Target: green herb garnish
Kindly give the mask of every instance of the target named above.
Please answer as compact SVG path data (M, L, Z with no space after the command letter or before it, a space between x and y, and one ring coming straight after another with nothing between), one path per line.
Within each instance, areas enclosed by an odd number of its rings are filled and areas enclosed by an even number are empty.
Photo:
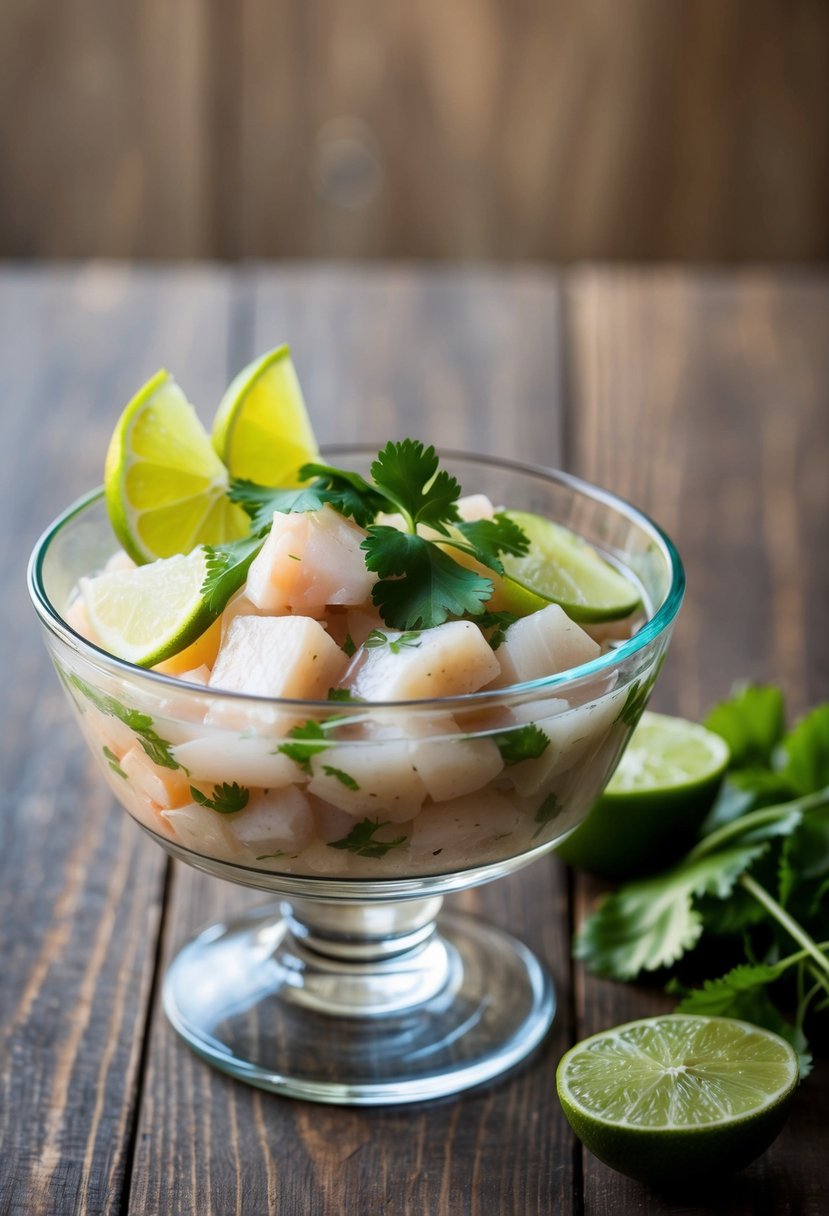
M534 820L539 825L532 838L535 839L547 825L557 818L564 808L560 804L556 794L551 792L544 799L538 808Z
M462 487L446 470L441 470L434 448L410 439L386 444L371 466L372 485L358 474L319 463L304 464L298 476L311 484L298 490L272 490L247 481L233 481L229 495L251 515L253 536L208 549L208 574L202 591L212 611L218 613L242 584L272 522L274 511L290 512L316 510L327 504L368 531L362 544L367 568L380 576L371 593L385 623L392 628L412 631L441 624L450 617L480 617L493 589L492 579L457 562L446 549L456 549L499 574L504 573L499 553L522 556L530 546L522 530L503 513L490 520L461 521L456 504ZM405 531L373 522L380 512L401 514ZM438 536L422 536L422 529L429 529Z
M365 640L364 645L366 649L379 649L387 646L390 652L396 655L406 648L418 648L421 643L421 635L419 631L411 631L405 632L396 637L392 637L379 629L372 629Z
M120 765L118 758L109 747L103 746L102 750L103 754L107 761L109 768L117 775L126 780L128 776Z
M220 785L214 786L212 797L206 795L196 787L191 785L190 790L191 795L196 803L222 814L234 814L244 809L248 803L251 791L235 782L231 784L225 782Z
M804 1025L808 1011L829 1009L829 722L829 704L816 708L786 734L781 693L777 689L748 687L712 711L705 724L726 739L733 753L725 784L695 846L668 872L622 886L584 923L573 951L599 973L623 980L673 964L704 940L721 940L742 958L726 974L705 977L698 988L688 988L675 978L668 989L682 997L678 1010L740 1017L784 1035L800 1053L802 1071L810 1067ZM794 993L794 1022L787 1021L782 1011Z
M550 739L534 722L523 726L495 734L492 737L498 748L506 767L516 764L528 759L536 759L549 747Z
M360 787L357 781L351 775L336 767L324 763L322 767L325 774L334 778L347 788L353 791L357 791Z
M174 769L183 768L172 755L172 745L158 735L154 728L153 719L149 715L125 706L115 698L95 689L76 675L68 675L69 683L81 693L104 714L117 718L134 732L147 755L159 766Z
M353 852L358 855L370 858L383 858L390 849L401 847L408 839L404 834L390 841L379 841L374 839L375 833L382 828L389 826L387 822L376 821L366 818L355 825L346 837L334 842L329 842L329 847Z

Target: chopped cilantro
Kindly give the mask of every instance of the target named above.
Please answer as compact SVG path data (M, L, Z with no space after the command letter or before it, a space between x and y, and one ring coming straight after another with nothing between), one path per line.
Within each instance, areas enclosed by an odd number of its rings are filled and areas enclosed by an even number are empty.
M372 629L369 634L364 644L366 649L379 649L387 645L391 654L399 654L403 648L418 648L421 643L421 635L419 631L407 631L394 638L379 629Z
M360 787L357 781L349 774L340 769L325 763L322 767L325 774L334 778L347 788L353 791L357 791Z
M533 836L533 840L540 834L542 830L557 818L564 808L560 804L556 794L551 792L544 798L539 807L533 820L539 825Z
M133 730L145 752L153 762L162 767L177 769L182 767L172 755L172 745L158 735L154 728L152 716L125 706L115 698L94 688L77 676L69 675L69 682L103 713L116 718Z
M345 639L341 648L348 658L353 657L357 648L355 643L350 633L347 633Z
M536 759L549 747L550 739L534 722L523 726L499 733L492 736L499 750L506 767L516 764L528 759Z
M250 791L235 782L231 784L225 782L214 787L212 797L206 795L195 786L190 785L190 793L194 800L201 805L222 814L234 814L244 809L249 800Z
M408 838L404 835L389 841L379 841L374 838L377 831L390 825L388 823L372 820L367 818L354 825L346 837L334 842L329 842L329 847L353 852L358 855L370 858L383 858L390 849L399 847L406 843Z
M124 779L127 779L127 775L121 767L117 756L113 753L109 747L103 745L102 752L108 763L109 768L117 775Z

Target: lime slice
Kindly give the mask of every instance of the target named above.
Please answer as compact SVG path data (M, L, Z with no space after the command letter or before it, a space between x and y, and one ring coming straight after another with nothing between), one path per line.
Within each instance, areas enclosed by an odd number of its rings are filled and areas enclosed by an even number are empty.
M295 486L299 484L297 474L301 465L318 457L318 448L287 344L253 361L234 378L221 401L213 426L212 439L214 447L233 477L247 479L266 486Z
M567 529L540 516L526 512L504 511L505 515L522 528L530 542L530 551L523 557L502 555L505 573L502 597L507 608L523 616L550 602L559 603L574 621L596 622L627 617L641 603L639 590L584 540Z
M206 575L206 555L201 547L186 555L178 555L126 570L116 570L80 580L80 591L93 629L101 647L116 656L141 666L152 666L187 648L208 629L214 617L199 594Z
M589 1150L611 1167L653 1185L664 1186L743 1167L766 1149L783 1125L798 1077L797 1057L790 1045L774 1033L734 1019L684 1015L645 1018L598 1034L576 1045L561 1059L556 1076L558 1096L571 1127Z
M110 442L105 465L105 493L112 527L125 550L138 564L191 551L197 544L215 544L247 534L250 524L245 512L227 499L228 473L216 455L194 409L167 371L161 370L140 390L123 411Z
M646 711L642 716L605 791L581 825L557 847L560 856L570 864L612 881L622 881L667 867L690 847L719 790L729 759L729 749L721 737L693 722Z

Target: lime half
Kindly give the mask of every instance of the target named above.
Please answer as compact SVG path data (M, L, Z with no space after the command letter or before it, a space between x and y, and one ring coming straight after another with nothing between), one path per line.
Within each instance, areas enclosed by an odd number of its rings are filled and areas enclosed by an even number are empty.
M557 847L560 856L570 864L612 881L628 880L667 867L692 845L720 787L729 759L729 748L719 736L694 722L646 711L642 716L605 791L581 825Z
M556 1078L558 1095L569 1124L588 1149L613 1168L653 1185L665 1186L740 1168L761 1154L781 1130L798 1077L797 1058L791 1046L774 1033L734 1019L673 1015L641 1019L598 1034L576 1045L561 1059Z
M297 474L302 465L317 458L318 448L288 346L284 345L265 354L247 366L234 378L221 401L212 430L212 444L234 478L244 478L266 486L294 486L299 484Z
M96 577L80 579L80 590L93 629L102 648L123 659L141 666L152 666L190 646L211 624L213 616L201 596L201 588L206 575L206 555L201 547L186 555L178 555L126 570L106 572Z
M530 542L529 552L523 557L502 555L505 574L501 596L506 607L523 615L551 602L559 603L573 620L589 623L622 618L633 612L640 603L640 591L584 540L566 528L540 516L526 512L504 511L505 515L516 523L526 534Z
M125 550L138 564L191 551L197 544L216 544L245 535L249 529L248 516L227 498L228 476L191 404L167 371L161 370L143 386L123 411L110 442L105 465L105 493L112 527Z

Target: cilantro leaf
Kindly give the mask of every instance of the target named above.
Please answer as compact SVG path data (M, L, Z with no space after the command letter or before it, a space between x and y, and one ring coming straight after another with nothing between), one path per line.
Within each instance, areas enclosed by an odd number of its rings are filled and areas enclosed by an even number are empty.
M447 535L447 524L458 520L459 516L456 504L461 492L460 483L446 471L439 469L439 459L433 446L425 447L420 441L406 439L399 443L389 442L379 453L371 468L371 474L376 484L389 501L404 515L414 533L418 524L428 525L442 534Z
M460 547L450 536L448 543L461 548L468 552L480 562L502 575L505 570L498 554L505 552L517 556L524 556L529 550L529 540L521 528L504 513L497 513L492 519L459 522L455 526L455 530L460 533L466 543Z
M675 962L696 944L703 931L702 917L693 905L693 896L707 893L723 898L729 895L738 879L765 850L765 844L735 846L693 861L686 861L663 875L627 884L608 897L582 927L574 945L574 956L588 963L597 974L620 979L631 979L643 971L652 971Z
M332 745L327 738L323 724L313 720L309 720L305 723L294 727L287 733L293 742L283 743L275 750L279 753L284 754L293 760L307 773L311 773L311 757L325 750Z
M358 474L320 463L307 463L299 471L300 481L316 478L310 490L322 503L327 503L342 515L352 518L361 527L367 527L379 512L388 509L387 499Z
M780 776L791 785L796 795L809 794L829 786L829 705L821 705L813 710L799 721L794 728L782 741L781 749L783 761Z
M117 756L112 751L108 746L103 746L102 751L104 756L107 761L108 767L117 775L126 780L128 776L121 766Z
M347 657L352 657L356 652L357 647L350 633L347 633L341 648Z
M539 758L550 744L550 739L536 723L530 723L520 727L494 734L492 737L498 748L506 767L519 763L525 760Z
M175 770L182 767L175 759L172 753L172 745L155 732L153 718L142 712L125 706L115 698L96 689L76 675L72 674L68 678L70 683L104 714L117 718L135 733L143 749L153 762L163 767Z
M516 621L520 619L517 614L505 610L503 611L487 611L475 617L476 623L484 632L489 632L488 643L493 650L497 650L504 641L507 628Z
M451 616L478 615L492 592L492 581L461 566L441 549L424 538L389 527L372 525L361 547L366 553L366 566L381 575L372 592L372 598L386 623L401 630L415 630L442 624Z
M196 787L191 785L190 793L196 803L222 814L233 814L237 813L245 808L250 798L250 791L235 782L231 784L227 782L214 786L212 797L209 797Z
M325 774L334 778L347 788L353 791L357 791L360 787L358 782L349 774L340 769L324 763L322 767Z
M555 820L564 808L560 803L556 794L551 792L544 798L537 811L534 817L534 821L539 825L533 835L533 840L537 837L547 825Z
M755 766L763 768L770 767L773 752L783 736L784 726L784 706L782 694L776 687L748 685L714 708L706 718L705 725L725 740L731 752L731 768Z
M354 695L350 689L343 687L333 687L328 690L327 699L333 702L353 702L357 703L362 701L362 699Z
M421 644L421 635L419 631L408 631L395 635L389 634L379 629L372 629L363 644L366 649L377 649L388 646L390 653L397 655L405 648L418 648Z
M231 481L228 495L232 501L239 504L251 518L251 532L259 535L271 527L274 513L298 513L319 510L327 499L312 486L295 489L284 489L262 486L246 479L235 479Z
M264 544L265 537L260 534L251 536L219 545L206 547L207 574L200 590L208 608L215 616L219 615L231 598L245 583L250 566Z
M360 856L371 858L383 858L389 850L399 847L406 843L408 838L404 835L389 841L380 841L375 839L376 832L382 828L391 826L387 823L373 820L367 818L354 825L345 838L329 843L329 847L341 850L348 850Z

